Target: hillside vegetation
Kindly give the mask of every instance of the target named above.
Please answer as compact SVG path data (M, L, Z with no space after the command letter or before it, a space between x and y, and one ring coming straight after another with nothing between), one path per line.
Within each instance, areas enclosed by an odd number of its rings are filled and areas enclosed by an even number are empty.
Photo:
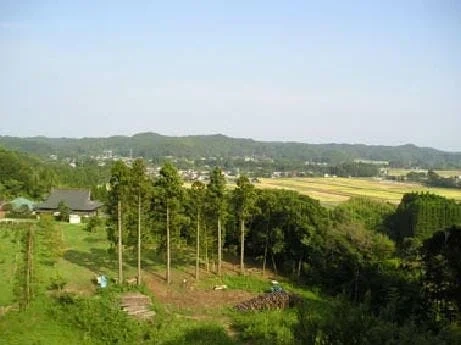
M461 205L452 199L426 193L406 193L397 206L368 198L352 198L337 206L326 208L318 201L293 190L257 189L245 175L237 179L235 189L228 188L221 168L212 169L208 185L197 181L185 189L176 167L169 163L163 164L158 178L150 179L145 173L144 160L135 160L130 167L118 160L111 168L110 189L107 196L105 224L91 221L85 225L71 225L58 222L45 216L35 223L4 224L0 226L1 297L2 311L7 313L0 318L0 331L7 344L36 344L38 339L46 339L46 344L61 343L63 335L70 338L69 343L100 344L213 344L334 345L403 344L456 345L461 341L460 327L461 293L459 257L461 253ZM232 307L270 290L273 278L292 296L290 308L243 312ZM156 316L150 321L137 321L123 312L118 301L125 291L140 291L151 298ZM109 277L109 289L97 289L92 280L101 273ZM31 324L26 335L19 331L24 323ZM218 284L223 290L212 289Z
M236 156L253 156L268 157L280 163L293 162L304 164L305 161L326 162L333 165L358 159L389 161L392 165L397 167L416 166L428 168L461 168L461 153L446 152L426 147L418 147L414 145L388 146L351 144L309 144L289 142L267 142L248 139L231 138L224 135L194 135L178 137L166 136L154 133L141 133L131 136L115 136L104 138L51 138L41 137L23 138L4 136L0 137L0 145L10 149L23 151L46 157L53 154L63 157L71 157L87 155L101 155L104 150L112 150L116 155L129 156L131 151L133 155L155 160L165 156L186 157L192 159L198 159L202 157L221 157L226 160Z

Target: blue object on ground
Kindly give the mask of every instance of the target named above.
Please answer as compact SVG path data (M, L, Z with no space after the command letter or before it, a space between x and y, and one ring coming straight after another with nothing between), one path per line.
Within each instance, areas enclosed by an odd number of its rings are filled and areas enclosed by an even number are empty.
M97 281L101 289L102 288L106 288L107 286L107 277L103 275L99 276L98 275Z
M283 290L283 289L280 285L276 284L274 284L271 288L271 292L282 292Z

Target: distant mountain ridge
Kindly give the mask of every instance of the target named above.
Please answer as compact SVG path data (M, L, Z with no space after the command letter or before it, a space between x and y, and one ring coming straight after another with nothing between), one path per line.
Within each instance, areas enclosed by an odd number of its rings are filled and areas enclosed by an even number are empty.
M135 134L131 136L118 135L100 138L49 138L41 136L25 138L6 136L0 136L0 146L10 149L26 152L43 157L53 154L63 157L101 155L104 150L112 150L115 155L128 156L131 152L133 156L142 156L148 159L156 159L167 156L183 157L191 159L198 159L202 157L221 157L228 159L235 157L253 156L270 158L276 161L291 161L302 162L306 161L323 162L334 164L361 159L383 161L388 161L394 166L418 166L426 168L461 168L461 152L447 152L428 147L420 147L410 144L394 146L355 144L311 144L294 142L258 141L252 139L232 138L222 134L177 136L169 136L148 132Z

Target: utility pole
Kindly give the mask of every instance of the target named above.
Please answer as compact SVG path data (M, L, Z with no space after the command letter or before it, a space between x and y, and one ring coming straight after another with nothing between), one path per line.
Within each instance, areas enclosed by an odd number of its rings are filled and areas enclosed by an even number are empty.
M121 201L119 198L118 203L118 284L121 285L123 284L123 271L122 267L123 263L122 250L122 220L121 211L122 213L121 206Z
M139 190L138 195L138 273L137 282L139 286L141 283L141 195Z

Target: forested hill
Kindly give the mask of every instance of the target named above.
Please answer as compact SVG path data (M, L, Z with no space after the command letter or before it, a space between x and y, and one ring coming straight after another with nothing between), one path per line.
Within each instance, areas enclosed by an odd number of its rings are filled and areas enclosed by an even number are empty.
M226 159L233 157L254 156L262 158L270 158L276 161L291 161L302 162L306 161L325 162L333 164L360 159L384 161L388 161L394 166L418 166L428 168L444 168L461 167L461 152L446 152L426 147L418 147L414 145L388 146L353 144L309 144L289 142L266 142L249 139L231 138L224 135L195 135L179 137L166 136L154 133L142 133L131 136L113 136L105 138L52 138L40 137L24 138L5 136L0 136L0 145L6 148L28 152L42 157L54 154L61 156L90 155L101 155L104 150L112 150L114 155L128 156L131 149L133 156L142 156L149 159L154 159L166 156L172 156L196 159L203 157L222 157Z

